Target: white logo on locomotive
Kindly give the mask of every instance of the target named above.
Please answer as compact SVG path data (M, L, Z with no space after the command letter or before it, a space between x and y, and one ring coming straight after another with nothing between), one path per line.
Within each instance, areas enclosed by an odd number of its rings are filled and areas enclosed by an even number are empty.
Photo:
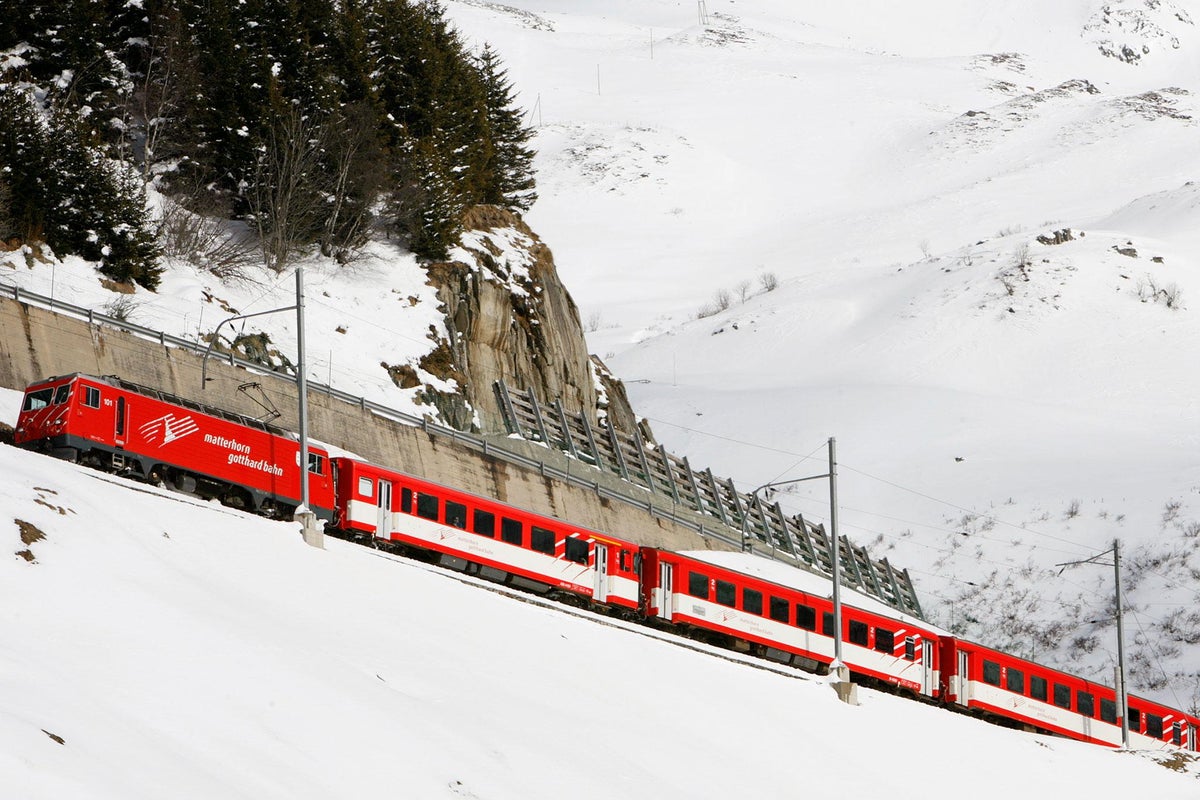
M168 414L145 423L139 427L139 432L147 443L153 443L161 438L159 442L160 447L198 431L199 427L190 415L179 419L172 412Z

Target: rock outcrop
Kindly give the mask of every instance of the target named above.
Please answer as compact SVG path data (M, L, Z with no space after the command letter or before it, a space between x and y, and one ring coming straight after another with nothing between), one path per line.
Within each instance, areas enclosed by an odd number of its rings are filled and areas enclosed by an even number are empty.
M425 399L439 409L442 418L459 429L496 433L505 431L494 391L494 383L501 379L518 392L530 388L544 404L560 401L566 409L587 412L595 418L609 418L618 429L629 431L637 424L622 385L588 354L577 307L557 274L551 251L515 212L492 206L479 206L469 211L465 220L467 231L448 261L430 265L428 272L446 314L446 330L438 333L441 343L419 366L434 374L457 381L462 394L427 391Z

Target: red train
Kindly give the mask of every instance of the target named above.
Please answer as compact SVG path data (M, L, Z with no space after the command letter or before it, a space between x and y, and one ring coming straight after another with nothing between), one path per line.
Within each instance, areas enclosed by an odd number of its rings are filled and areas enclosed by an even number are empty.
M812 671L823 671L834 658L832 603L825 596L694 555L642 546L353 458L329 458L326 450L312 447L308 468L311 506L335 534L379 546L400 549L456 569ZM16 445L220 500L230 505L281 519L291 515L299 498L299 445L291 434L249 419L115 379L73 374L28 386L15 431ZM1105 745L1120 745L1119 714L1114 689L973 643L889 609L866 604L843 606L843 657L856 681L889 688L1002 723ZM1129 697L1128 712L1133 747L1200 749L1200 719L1143 698Z

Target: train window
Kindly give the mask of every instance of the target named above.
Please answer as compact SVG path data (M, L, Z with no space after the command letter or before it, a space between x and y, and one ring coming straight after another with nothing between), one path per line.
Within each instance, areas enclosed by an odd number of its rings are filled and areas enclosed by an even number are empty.
M366 498L372 498L374 494L374 482L372 478L365 476L360 476L358 482L358 487L357 492L359 496Z
M734 583L718 580L716 582L716 602L729 607L736 607L736 588Z
M1055 705L1061 708L1070 710L1071 706L1071 692L1069 687L1061 684L1055 683L1053 701Z
M809 606L801 604L796 604L796 626L811 631L815 631L816 627L816 614L815 609Z
M489 537L494 539L495 533L495 516L490 512L478 509L475 509L473 515L473 531L477 534Z
M1031 674L1030 679L1030 696L1035 699L1045 702L1048 696L1048 682L1045 678Z
M413 497L413 491L409 488L403 488L401 491L401 499L400 510L405 513L412 513Z
M530 547L536 551L553 555L555 550L555 534L551 530L535 526L531 526Z
M895 647L895 636L893 631L880 628L876 628L874 649L877 651L890 654L894 653Z
M576 537L570 537L566 539L565 550L565 558L570 561L585 565L588 563L589 551L589 546L587 541Z
M1146 713L1146 735L1152 738L1161 740L1163 736L1163 719L1160 715Z
M435 521L439 518L439 512L440 501L437 496L423 493L417 494L417 515L423 518Z
M906 660L915 661L915 641L914 637L905 637L905 651L904 656Z
M790 608L787 600L782 598L769 597L769 615L771 619L785 624L790 621L789 616Z
M1024 675L1022 671L1009 667L1006 674L1006 688L1010 691L1020 694L1024 694Z
M101 394L99 389L95 387L87 386L84 389L83 405L87 407L96 408L100 407Z
M822 616L822 628L821 633L832 638L835 632L834 615L832 612L824 612Z
M320 476L325 475L325 457L316 453L308 452L308 472Z
M983 679L985 683L996 686L1000 686L1000 667L998 663L986 660L983 661Z
M465 505L451 501L447 501L445 505L445 523L456 528L465 530L467 526L467 509Z
M618 567L620 571L627 572L631 570L630 557L630 552L624 549L618 550Z
M31 392L26 395L22 409L24 411L35 411L45 408L51 404L54 390L51 388Z
M53 404L57 405L66 402L69 398L70 394L71 384L65 384L58 387L54 397Z
M1105 722L1116 725L1117 717L1115 700L1104 699L1102 698L1100 702L1100 719Z
M688 589L688 594L694 597L708 599L709 597L709 578L705 575L695 572L689 572Z
M1081 714L1088 717L1093 717L1095 712L1094 700L1094 696L1089 693L1081 691L1077 693L1077 711Z
M502 518L501 523L501 540L507 543L519 545L523 545L523 524L519 521L508 518Z
M763 596L761 592L754 590L743 588L743 609L747 612L752 614L761 615L763 608Z
M1140 722L1141 714L1140 710L1130 707L1128 710L1128 719L1129 729L1134 732L1140 732L1141 725Z
M865 646L868 644L868 625L863 622L852 620L849 623L849 632L848 641L854 644Z
M1172 724L1172 741L1175 746L1182 746L1182 726L1180 722L1177 721Z

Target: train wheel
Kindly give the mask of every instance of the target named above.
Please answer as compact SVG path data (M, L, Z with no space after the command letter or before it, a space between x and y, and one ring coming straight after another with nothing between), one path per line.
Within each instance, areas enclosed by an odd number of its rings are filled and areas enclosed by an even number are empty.
M236 488L230 487L220 496L220 502L225 505L239 510L248 511L253 510L251 501L244 491Z

